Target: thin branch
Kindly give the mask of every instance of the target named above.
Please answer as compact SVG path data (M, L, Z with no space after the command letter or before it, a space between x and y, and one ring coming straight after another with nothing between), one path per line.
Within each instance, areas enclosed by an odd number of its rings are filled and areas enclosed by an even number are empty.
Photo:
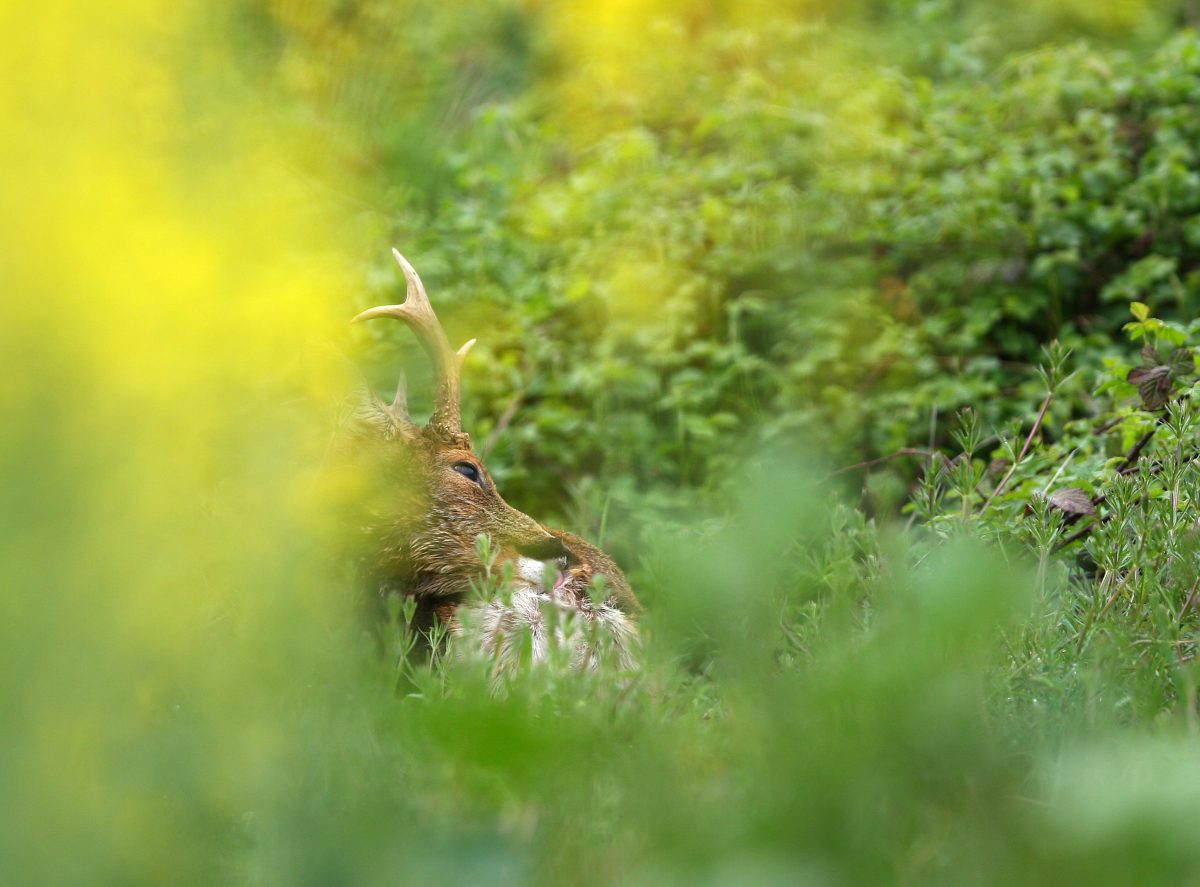
M1048 494L1051 488L1058 478L1073 459L1079 448L1077 447L1069 453L1067 457L1058 467L1055 472L1042 490L1040 494L1044 496Z
M1038 414L1017 458L985 502L980 512L981 517L997 496L999 496L1010 479L1027 454L1033 440L1043 423L1049 407L1053 399L1053 391L1049 391L1045 397Z
M1176 618L1176 621L1181 623L1184 617L1195 602L1197 594L1200 589L1200 578L1197 578L1196 582L1194 582L1187 597Z
M481 458L485 458L511 424L524 400L525 392L521 390L508 404L481 447L480 454Z
M907 456L917 456L929 458L937 455L937 451L912 448L903 448L888 455L842 467L830 473L829 477L836 476L856 470L869 468L886 463L894 459Z
M1111 419L1092 429L1093 434L1098 435L1106 433L1114 428L1129 417L1128 415L1123 415L1115 418Z
M1104 520L1097 520L1084 526L1084 527L1060 541L1054 548L1054 554L1069 545L1085 536L1100 523Z
M1142 452L1149 443L1155 434L1162 419L1143 435L1131 449L1117 470L1117 473L1121 475L1128 474L1134 467Z

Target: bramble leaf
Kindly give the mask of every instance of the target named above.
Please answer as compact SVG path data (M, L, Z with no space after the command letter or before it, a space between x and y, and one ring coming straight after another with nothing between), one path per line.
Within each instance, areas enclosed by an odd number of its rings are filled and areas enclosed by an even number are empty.
M1085 491L1077 488L1065 488L1053 491L1048 497L1049 504L1067 514L1075 514L1096 515L1096 509L1091 499Z

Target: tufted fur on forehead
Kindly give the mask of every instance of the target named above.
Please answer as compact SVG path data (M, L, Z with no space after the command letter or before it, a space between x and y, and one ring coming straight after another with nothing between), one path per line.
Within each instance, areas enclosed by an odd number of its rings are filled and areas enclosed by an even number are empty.
M417 425L410 420L399 398L393 403L386 402L367 387L361 386L355 396L352 414L353 433L360 439L374 438L379 441L402 441L414 443L419 442L428 447L455 447L471 450L470 436L466 433L450 431L433 424Z

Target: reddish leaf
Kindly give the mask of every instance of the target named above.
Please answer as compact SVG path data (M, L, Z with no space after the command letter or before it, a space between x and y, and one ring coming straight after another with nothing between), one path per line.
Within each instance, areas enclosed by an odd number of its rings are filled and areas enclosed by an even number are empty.
M1054 491L1049 495L1048 500L1051 505L1068 514L1082 514L1096 516L1096 510L1091 498L1083 490L1076 488L1064 488Z
M1173 380L1170 368L1166 366L1156 366L1130 369L1127 379L1128 382L1137 386L1145 408L1149 410L1161 409L1166 403L1169 398Z
M1177 348L1170 356L1169 363L1172 374L1176 378L1189 375L1195 371L1195 360L1191 350L1185 347Z

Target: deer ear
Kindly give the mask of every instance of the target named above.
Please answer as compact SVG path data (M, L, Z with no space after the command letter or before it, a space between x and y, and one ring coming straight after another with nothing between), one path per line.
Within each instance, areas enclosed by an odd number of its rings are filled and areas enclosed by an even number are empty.
M407 417L397 413L393 406L385 402L366 386L361 386L355 394L353 407L348 418L350 427L355 435L386 440L406 440L410 438L413 428Z

